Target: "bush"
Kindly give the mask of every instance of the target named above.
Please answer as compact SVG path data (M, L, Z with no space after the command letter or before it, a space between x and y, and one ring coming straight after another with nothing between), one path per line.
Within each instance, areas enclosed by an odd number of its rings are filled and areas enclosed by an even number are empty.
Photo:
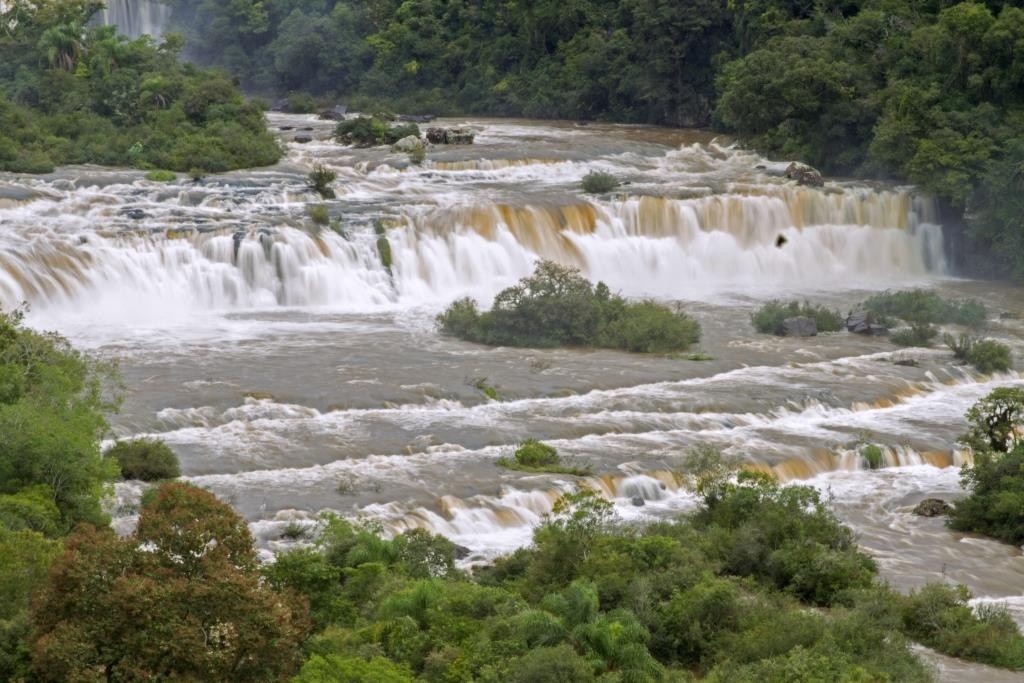
M123 479L133 480L154 481L180 477L180 468L177 457L171 449L162 441L155 439L139 438L117 443L106 452L106 457L113 458L118 462Z
M934 327L925 323L914 323L911 327L894 333L889 338L894 344L905 347L930 347L932 340L938 335L938 330Z
M317 105L315 100L312 95L304 92L290 94L287 98L287 109L289 113L300 114L308 114L316 111Z
M308 183L311 189L317 192L323 199L333 199L335 196L335 191L329 186L337 179L337 174L324 166L317 164L308 176Z
M383 267L390 272L392 265L393 265L391 248L389 240L384 236L380 236L378 239L376 244L380 260Z
M406 123L388 127L384 139L384 144L393 144L406 137L412 136L417 138L421 137L421 131L417 124L413 123Z
M904 601L902 612L903 626L908 636L945 654L1010 669L1024 669L1024 638L1004 607L982 606L975 612L968 603L970 595L965 586L951 586L940 584L930 584L908 596Z
M177 174L171 171L157 170L146 172L145 179L154 182L174 182L177 178Z
M555 464L559 462L559 457L556 449L546 444L531 438L524 441L514 453L514 458L518 464L529 467L536 467Z
M1012 356L1008 346L993 340L981 340L974 343L967 357L968 361L980 372L986 374L1009 371L1012 365Z
M862 304L863 308L881 318L895 317L912 324L940 324L953 323L977 328L985 324L987 317L987 309L983 304L975 300L955 302L943 299L933 292L919 289L893 292L889 291L872 296Z
M594 286L579 273L578 269L562 266L550 261L541 261L532 275L497 294L490 312L479 313L473 300L461 299L453 303L436 318L440 331L466 340L495 345L538 347L574 346L612 348L630 351L666 353L683 350L700 339L700 325L683 313L650 301L631 303L611 293L603 282Z
M325 226L330 223L330 219L327 206L322 204L318 204L316 205L309 205L307 208L307 212L310 218L316 225Z
M802 303L795 301L784 302L776 300L769 302L752 314L751 319L756 330L761 333L783 335L783 323L787 318L798 317L806 317L814 320L819 332L833 332L841 330L844 324L844 320L838 312L823 306L817 306L806 301Z
M603 194L616 190L620 185L619 180L611 174L603 172L591 171L582 178L580 186L583 191L589 194Z
M880 468L883 462L883 451L878 445L872 444L867 444L861 448L860 454L869 468L873 470Z
M365 147L389 144L393 144L403 138L410 136L421 137L420 128L414 123L409 123L390 126L383 120L377 116L369 117L362 116L339 122L335 130L335 138L342 143Z

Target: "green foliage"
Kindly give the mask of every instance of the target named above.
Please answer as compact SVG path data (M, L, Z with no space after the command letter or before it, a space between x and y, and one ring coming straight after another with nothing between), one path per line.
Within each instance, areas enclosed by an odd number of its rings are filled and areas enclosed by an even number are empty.
M472 299L458 299L436 318L441 333L484 344L534 347L577 346L612 348L640 352L667 352L683 350L700 339L699 323L686 315L650 301L630 303L611 293L602 282L594 286L575 269L547 261L540 261L532 275L497 294L490 312L480 313Z
M12 6L2 20L17 28L0 36L0 51L4 56L0 72L0 170L47 174L57 165L91 163L173 171L183 172L195 166L212 172L274 164L282 152L267 128L261 109L245 101L226 73L200 70L177 59L181 41L170 37L160 46L147 37L133 40L118 36L113 27L91 26L88 20L100 4L76 2L72 11L53 10L47 2Z
M953 323L977 328L986 324L987 310L984 304L975 300L957 301L944 300L932 291L918 290L888 291L872 296L862 304L864 309L883 319L890 317L898 318L912 324L940 324Z
M107 427L104 415L116 406L108 391L116 386L114 370L75 351L65 339L53 333L38 333L23 327L21 311L5 313L0 310L0 495L12 495L3 506L9 519L21 519L11 524L51 533L52 509L41 500L47 497L59 510L60 530L65 531L79 521L105 523L107 518L100 508L99 499L106 486L117 476L117 463L101 455L98 440Z
M114 459L119 464L122 478L146 481L155 481L180 477L180 468L177 457L165 443L158 439L138 438L118 442L105 453L105 457Z
M287 98L287 109L288 113L305 114L316 112L317 105L313 96L304 92L290 94Z
M60 511L55 503L52 489L46 485L37 485L20 490L16 494L0 494L0 526L12 531L30 530L52 537L60 535L62 528Z
M916 322L908 328L895 332L890 336L890 340L896 345L906 347L930 347L933 339L938 335L938 329L929 324Z
M95 671L106 671L109 678L137 678L277 680L298 669L299 645L308 632L303 600L271 590L259 577L252 537L244 520L209 493L184 484L166 484L143 504L136 534L124 540L110 530L81 525L66 541L64 554L56 560L45 585L31 606L32 631L31 646L33 668L40 681L84 680L95 677Z
M386 236L381 235L377 240L376 245L381 264L389 273L393 264L393 257L390 243Z
M308 175L307 179L310 188L317 193L324 199L331 199L335 198L335 191L329 186L337 179L337 173L322 165L318 164L313 169Z
M497 463L503 467L515 470L538 473L558 473L583 476L590 474L589 468L573 466L563 462L556 449L549 445L531 438L522 442L514 453L513 458L500 458Z
M875 444L865 444L860 450L860 454L870 469L876 469L880 468L883 462L883 453L882 448Z
M603 194L611 192L618 188L620 184L619 180L613 175L605 172L591 171L586 174L582 179L580 185L582 190L589 194Z
M330 223L330 219L327 206L322 204L316 204L307 206L307 213L314 224L321 226L325 226Z
M781 335L783 330L783 323L787 318L798 317L806 317L814 320L819 332L834 332L843 329L844 320L838 312L823 306L814 305L806 301L802 303L796 301L784 302L775 300L767 303L752 314L751 319L756 330L761 333Z
M968 361L980 372L987 374L995 372L1007 372L1012 366L1012 356L1009 347L994 340L979 340L973 339L968 335L963 334L956 338L946 333L943 337L945 345L953 351L955 359Z
M342 657L334 654L325 656L315 655L304 664L298 676L291 679L293 683L387 683L412 683L414 679L409 669L401 665L397 665L382 657L375 657L367 659L352 656Z
M930 584L905 599L902 610L903 625L908 636L928 646L953 656L1011 669L1024 669L1024 640L1015 623L1004 607L983 605L973 611L968 602L970 595L964 586L951 586L940 584Z
M364 147L389 144L393 144L402 139L411 136L419 138L421 134L419 127L414 123L401 124L390 126L382 118L362 116L342 121L336 126L335 133L336 139L343 143Z
M145 178L152 182L174 182L177 178L177 174L171 171L156 170L146 173Z

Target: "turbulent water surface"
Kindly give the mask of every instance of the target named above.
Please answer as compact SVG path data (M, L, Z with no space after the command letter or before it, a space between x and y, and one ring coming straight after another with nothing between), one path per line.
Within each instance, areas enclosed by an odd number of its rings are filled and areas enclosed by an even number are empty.
M460 122L478 129L477 145L434 149L420 168L383 149L353 150L328 141L329 125L309 117L273 115L289 153L278 167L220 175L201 182L149 183L137 172L71 167L49 177L0 176L0 303L30 302L32 325L60 330L79 344L120 360L130 394L114 424L118 435L157 434L175 449L189 478L230 501L248 517L265 553L288 545L282 534L290 524L311 525L323 510L376 521L389 531L424 526L470 548L476 562L522 545L561 492L581 482L562 476L536 476L502 470L494 464L526 436L541 438L595 471L586 483L606 493L623 518L640 520L671 515L694 504L677 477L681 455L694 444L712 443L788 480L805 480L827 492L894 585L907 589L933 579L965 582L980 599L1006 601L1019 617L1024 613L1024 561L1015 548L946 531L941 521L914 517L909 511L921 498L960 496L955 438L964 430L964 410L994 387L1022 383L1021 374L982 378L941 350L900 350L886 341L841 333L785 340L754 333L750 312L769 297L805 296L847 311L875 290L928 285L948 296L982 297L992 311L989 334L1024 352L1024 297L1019 289L951 278L945 266L943 234L930 203L906 189L831 182L823 191L796 187L781 177L782 167L701 133L635 127L486 120ZM626 295L679 302L704 325L700 349L715 359L703 362L604 351L488 349L437 336L432 319L451 299L469 294L482 302L530 271L539 256L574 265ZM319 199L307 190L304 176L319 162L338 172L337 199L327 203L341 230L317 229L305 213ZM628 182L619 194L600 200L579 195L578 181L589 170L609 171ZM862 470L856 445L864 440L888 445L885 469ZM139 486L120 485L118 524L129 525ZM390 272L380 264L373 225L384 227L395 257ZM501 401L490 401L474 386L480 378L497 388ZM963 664L944 662L950 678L963 676ZM303 146L291 141L297 131L314 136Z

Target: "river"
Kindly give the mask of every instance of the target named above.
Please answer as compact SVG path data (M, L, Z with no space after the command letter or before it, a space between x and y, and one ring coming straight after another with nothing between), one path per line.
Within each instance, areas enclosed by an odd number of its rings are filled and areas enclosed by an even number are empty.
M498 120L443 122L475 127L476 145L432 148L422 167L384 149L354 150L329 141L331 124L307 116L269 115L288 152L277 166L161 185L135 171L77 167L38 177L0 175L0 304L30 303L29 324L62 332L80 346L120 362L128 390L122 412L113 419L116 436L156 434L178 452L186 478L226 499L248 518L265 558L295 542L287 537L326 511L378 523L388 532L424 526L470 549L469 562L480 562L523 545L561 492L581 483L571 477L510 472L494 464L525 437L541 438L595 471L584 483L605 493L623 519L639 521L678 514L695 503L678 478L681 456L696 444L713 444L787 480L819 487L879 562L884 577L903 590L937 579L965 583L980 600L1002 601L1024 623L1024 559L1016 548L947 531L941 522L909 513L922 497L959 497L956 443L968 406L997 386L1024 385L1020 372L985 378L955 362L945 348L901 350L886 340L841 333L789 340L755 333L748 317L762 302L775 297L805 297L848 312L872 292L895 287L930 287L949 297L978 297L990 307L989 334L1024 355L1024 290L951 277L934 207L909 189L833 181L823 190L796 187L781 176L786 164L766 160L701 132L627 126ZM703 324L702 361L604 351L489 349L438 336L432 319L451 300L468 294L487 304L496 292L530 272L538 256L573 265L625 295L677 302ZM326 204L345 234L315 227L305 211L320 200L304 183L315 163L335 169L338 198ZM578 181L589 169L611 172L628 183L614 196L600 200L579 194ZM941 660L945 679L1013 680L1013 675ZM115 525L130 528L141 486L118 484ZM884 469L866 470L857 453L862 439L886 445ZM383 226L395 256L390 273L377 255L374 225ZM483 378L501 399L490 401L475 385ZM296 132L314 136L309 144L294 143Z

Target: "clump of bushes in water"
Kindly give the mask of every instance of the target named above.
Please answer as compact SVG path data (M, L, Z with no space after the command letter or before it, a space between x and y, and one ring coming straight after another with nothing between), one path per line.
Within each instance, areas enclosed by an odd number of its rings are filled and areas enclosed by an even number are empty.
M556 448L531 438L522 442L514 453L513 458L502 458L497 461L499 465L506 468L520 471L538 473L568 474L578 476L585 476L591 473L588 468L571 466L563 462Z
M319 204L307 206L307 212L310 218L316 225L323 226L329 225L330 221L327 205Z
M104 453L106 457L115 459L119 465L122 477L129 480L155 481L180 477L180 466L176 455L162 440L147 438L138 438L118 442Z
M466 340L491 345L534 347L572 346L612 348L635 352L668 353L685 349L700 339L700 325L687 315L651 301L629 303L619 296L611 294L607 286L599 282L595 287L574 268L563 266L550 261L540 261L532 275L498 294L490 311L480 312L472 298L456 300L436 319L441 332Z
M862 307L882 320L889 318L897 318L912 324L957 324L977 328L985 324L987 317L987 310L984 304L975 300L953 301L943 299L932 291L916 289L892 292L888 291L873 296L863 302Z
M1006 387L995 390L975 404L967 413L969 429L963 440L973 451L974 464L962 470L962 484L969 492L968 496L956 502L948 518L949 525L955 530L981 533L1017 546L1024 544L1024 389Z
M421 133L419 127L414 123L408 123L389 126L383 119L375 117L359 117L342 121L335 128L335 138L342 143L360 146L371 146L393 144L403 138L410 136L420 137Z
M875 444L866 444L860 450L860 455L871 470L879 469L883 462L884 453L881 447Z
M819 332L833 332L841 330L844 324L844 319L838 312L823 306L814 305L806 301L802 303L795 301L784 302L776 300L767 303L751 315L751 320L756 330L761 333L781 335L783 331L783 323L787 318L800 317L806 317L815 321Z
M172 182L177 179L177 175L173 171L155 170L147 173L146 172L145 179L152 182Z
M976 340L965 334L955 337L947 333L943 338L944 343L954 354L955 358L969 362L980 372L987 374L995 372L1005 372L1009 370L1012 364L1011 350L1005 345L994 340Z
M337 174L324 166L317 164L308 176L308 183L310 188L319 194L324 199L332 199L336 196L334 190L329 186L337 179Z
M583 191L589 194L604 194L615 190L620 186L620 182L614 175L604 172L593 171L586 174L581 181L581 187Z
M933 339L938 335L938 330L930 324L917 322L905 329L896 332L891 335L890 339L894 344L905 347L930 347Z

